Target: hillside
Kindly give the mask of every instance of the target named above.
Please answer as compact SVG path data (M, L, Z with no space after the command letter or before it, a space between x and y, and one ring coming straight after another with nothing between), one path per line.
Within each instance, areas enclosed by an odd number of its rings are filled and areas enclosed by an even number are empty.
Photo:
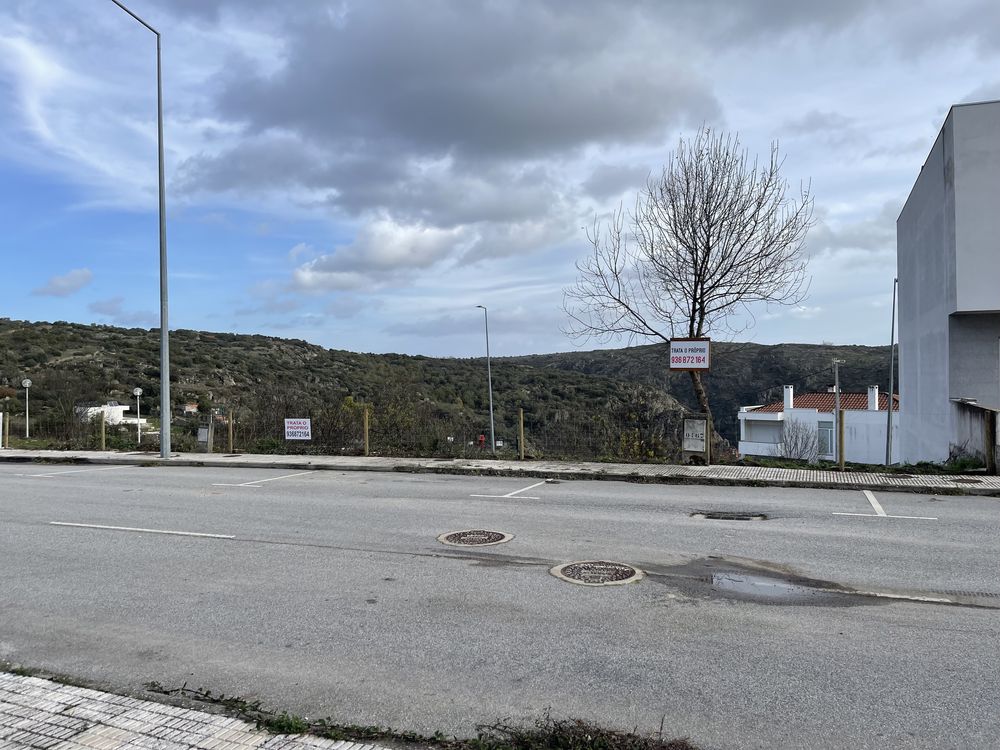
M373 355L326 349L303 341L258 336L178 330L171 333L171 393L175 415L184 403L197 402L205 414L213 407L235 408L243 447L261 450L289 450L279 436L283 417L312 416L320 432L313 444L327 450L357 451L360 438L359 403L369 404L375 443L387 453L428 452L450 454L489 433L489 407L485 359L442 359L391 354ZM509 447L515 443L519 407L525 411L526 444L536 455L634 459L673 456L683 408L659 387L602 376L543 368L511 360L492 361L496 434ZM21 378L31 377L31 420L48 421L52 435L70 433L74 404L111 399L132 404L131 389L141 386L143 414L159 415L159 331L64 323L28 323L0 318L0 384L12 398L11 411L23 414ZM194 431L194 426L179 423L181 447Z
M325 415L325 423L343 423L349 435L330 435L330 441L356 443L360 423L355 405L369 403L376 430L382 428L387 442L393 429L414 450L432 434L438 451L449 436L461 446L490 430L484 359L434 358L393 354L374 355L327 349L302 341L261 336L179 330L171 333L171 393L176 413L185 402L199 403L204 413L212 407L239 408L247 440L279 450L281 417ZM516 435L518 408L524 408L527 439L540 455L600 453L602 458L666 456L676 450L676 431L683 408L697 408L687 373L668 374L664 344L637 347L493 359L493 379L497 437L511 445ZM159 414L159 331L64 323L30 323L0 318L0 397L10 395L11 412L23 412L21 378L31 377L31 417L69 425L74 403L112 399L130 403L132 387L141 386L143 414ZM735 443L738 407L780 398L782 384L794 384L798 391L825 389L832 381L831 359L842 358L841 375L844 390L864 390L870 383L888 387L887 347L735 344L718 343L713 350L713 371L705 377L719 434Z
M724 438L734 442L738 439L736 415L740 407L782 399L782 385L794 385L796 392L821 391L833 384L832 359L837 358L845 361L840 367L841 388L845 391L866 391L868 385L877 385L884 390L888 388L889 347L843 346L791 344L719 343L713 344L712 371L703 377L712 406L716 428ZM588 374L652 386L664 390L690 410L698 410L688 373L669 373L667 366L667 348L664 343L623 349L586 351L518 357L511 361L545 370Z

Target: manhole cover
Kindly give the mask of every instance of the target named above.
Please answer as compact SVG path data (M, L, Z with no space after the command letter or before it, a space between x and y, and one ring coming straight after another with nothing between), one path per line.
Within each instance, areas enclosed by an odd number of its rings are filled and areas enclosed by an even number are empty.
M691 517L695 518L713 520L748 521L752 521L767 520L768 516L764 513L760 512L732 511L709 511L700 510L690 513Z
M442 543L454 546L489 546L504 543L513 539L513 535L496 531L477 529L444 533L436 538Z
M969 484L977 484L982 482L982 480L971 478L956 478L951 480L956 483Z
M617 562L599 560L597 561L580 561L563 564L550 569L550 573L556 577L569 582L583 585L596 586L613 585L629 583L641 580L644 576L643 572L631 566Z

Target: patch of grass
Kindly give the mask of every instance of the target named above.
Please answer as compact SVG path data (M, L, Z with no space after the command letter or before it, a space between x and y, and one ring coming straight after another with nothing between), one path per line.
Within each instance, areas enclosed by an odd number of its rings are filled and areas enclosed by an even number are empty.
M204 689L192 690L185 685L169 690L152 681L145 686L150 692L180 696L220 706L236 717L255 723L259 728L279 734L310 734L332 740L378 740L437 747L446 750L698 750L686 739L664 739L662 724L659 733L648 735L608 729L577 719L555 719L548 713L529 726L516 725L507 720L477 727L477 736L472 739L461 739L438 732L430 736L373 725L369 726L338 723L329 718L313 720L283 711L279 713L263 709L260 701L249 701L241 697L216 694Z
M644 735L607 729L578 719L554 719L547 713L531 726L525 727L502 722L480 728L478 739L469 741L469 746L475 750L698 750L686 739L664 739L662 727L658 734Z

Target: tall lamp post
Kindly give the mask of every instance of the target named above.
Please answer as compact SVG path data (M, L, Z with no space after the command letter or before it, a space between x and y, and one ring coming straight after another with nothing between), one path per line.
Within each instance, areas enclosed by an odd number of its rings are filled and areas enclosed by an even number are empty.
M835 393L835 443L836 448L835 453L835 458L839 463L839 458L842 448L840 444L840 432L841 408L839 381L839 365L845 363L845 359L832 359L833 364L835 381L834 387Z
M169 459L171 450L170 422L172 410L170 405L169 350L168 325L168 288L166 242L163 123L160 33L134 13L118 0L110 0L117 6L156 36L157 96L158 160L160 293L160 336L161 340L160 387L160 415L161 421L160 436L161 458Z
M26 378L22 380L21 384L25 391L25 437L26 439L30 437L30 421L29 398L29 390L32 384L31 380Z
M492 389L490 356L489 343L488 318L488 312L486 307L482 305L475 306L484 310L484 316L486 339L487 367L489 395L490 417L491 449L494 456L496 452L496 444L494 426L493 397Z
M136 413L137 417L137 445L141 443L141 431L140 408L140 401L139 397L141 396L143 391L140 387L135 387L132 394L136 397L137 403L137 409Z

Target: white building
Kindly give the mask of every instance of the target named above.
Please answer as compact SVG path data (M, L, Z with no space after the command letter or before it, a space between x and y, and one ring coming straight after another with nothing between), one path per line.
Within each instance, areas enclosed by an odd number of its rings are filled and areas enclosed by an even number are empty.
M897 261L899 285L899 331L900 393L906 404L899 426L903 461L946 461L952 453L984 453L989 428L995 441L995 410L1000 409L1000 101L952 106L897 221Z
M738 416L740 435L738 450L741 455L835 460L834 418L836 395L833 391L795 395L793 386L785 385L783 400L765 405L741 407ZM852 463L881 464L885 463L889 399L886 394L880 394L878 386L870 386L867 393L840 393L840 407L845 410L844 435L845 460ZM893 462L899 457L898 434L899 397L894 395L892 400Z
M106 424L110 426L123 424L128 425L136 425L136 418L123 416L125 412L130 410L130 406L120 404L116 401L110 401L105 404L97 404L77 405L74 410L81 422L89 422L93 420L99 420L103 411ZM147 423L147 418L143 417L138 420L144 428Z

